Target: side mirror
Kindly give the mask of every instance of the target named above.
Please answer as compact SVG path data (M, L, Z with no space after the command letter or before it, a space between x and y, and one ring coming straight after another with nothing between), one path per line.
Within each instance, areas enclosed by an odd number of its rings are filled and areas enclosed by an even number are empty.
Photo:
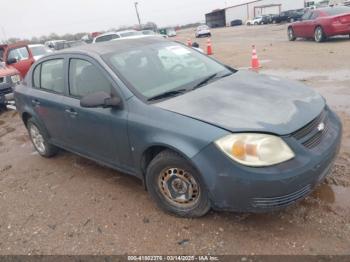
M108 93L104 92L95 92L97 93L92 93L85 96L80 100L80 103L81 107L91 108L104 107L102 108L111 107L116 107L120 105L121 104L121 100L118 96L111 97Z
M7 63L9 65L17 63L17 59L15 58L8 58Z

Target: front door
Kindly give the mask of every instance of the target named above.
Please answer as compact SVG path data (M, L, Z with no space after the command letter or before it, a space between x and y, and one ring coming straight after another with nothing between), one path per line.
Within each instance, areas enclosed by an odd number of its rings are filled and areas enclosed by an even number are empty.
M129 147L127 132L127 110L119 108L85 108L80 106L80 99L86 95L94 92L103 91L110 94L116 92L117 90L107 73L94 61L84 57L77 56L70 59L69 64L69 92L68 96L64 98L65 111L67 122L67 136L68 146L75 151L92 158L115 166L121 166L120 154L127 154Z

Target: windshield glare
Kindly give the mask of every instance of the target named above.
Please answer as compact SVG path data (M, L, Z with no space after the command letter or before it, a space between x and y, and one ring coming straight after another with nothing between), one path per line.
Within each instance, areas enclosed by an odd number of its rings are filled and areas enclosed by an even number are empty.
M121 53L112 53L103 57L112 67L116 71L140 94L147 99L164 93L169 91L183 89L190 89L208 76L215 74L225 75L233 73L222 65L200 53L182 45L175 43L169 43L167 42L148 45L134 49Z
M126 37L140 35L143 33L137 32L126 32L124 33L120 33L120 36L122 37Z

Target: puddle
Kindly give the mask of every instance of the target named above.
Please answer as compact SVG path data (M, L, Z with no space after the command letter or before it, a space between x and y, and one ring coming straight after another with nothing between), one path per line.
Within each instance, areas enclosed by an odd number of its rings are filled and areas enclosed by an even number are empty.
M350 188L348 187L339 186L331 185L324 183L319 186L316 189L309 197L310 198L308 199L315 200L320 203L327 204L333 206L339 207L345 209L350 209Z
M281 77L298 81L306 82L310 81L311 82L310 86L314 87L320 94L326 98L328 104L333 108L337 110L346 112L350 114L350 91L346 85L345 87L343 82L350 81L350 70L323 71L312 71L290 70L262 70L263 74Z

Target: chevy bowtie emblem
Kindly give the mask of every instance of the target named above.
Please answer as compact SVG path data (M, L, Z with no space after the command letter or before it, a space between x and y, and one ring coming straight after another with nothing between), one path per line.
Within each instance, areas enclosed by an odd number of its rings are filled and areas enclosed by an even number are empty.
M320 132L324 130L325 129L325 125L323 122L321 123L317 126L318 131Z

